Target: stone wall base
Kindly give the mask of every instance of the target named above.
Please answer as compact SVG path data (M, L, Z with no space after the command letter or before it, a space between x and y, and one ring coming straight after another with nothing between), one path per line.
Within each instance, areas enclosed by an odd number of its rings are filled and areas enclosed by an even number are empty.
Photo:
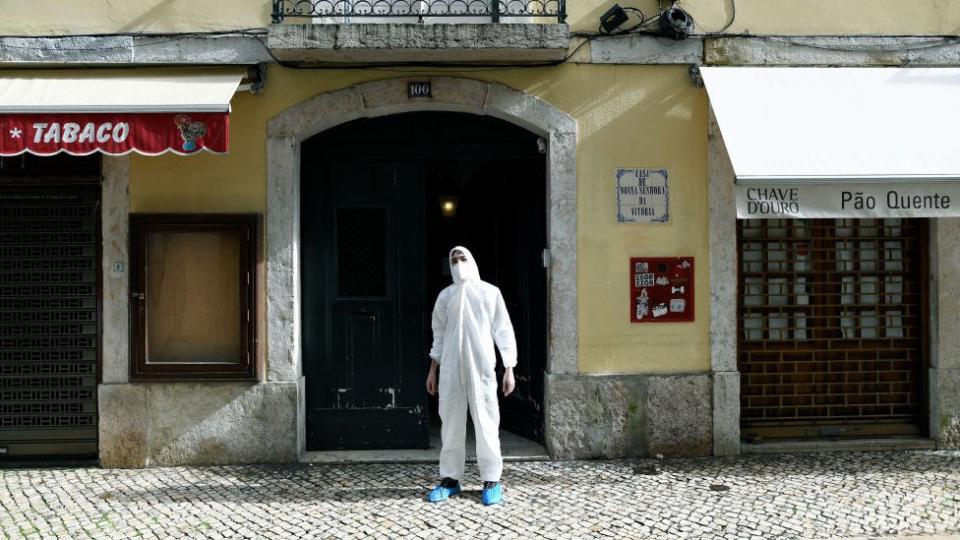
M285 462L296 462L299 457L298 401L303 392L303 378L299 382L250 384L246 383L179 383L103 384L99 385L99 449L101 465L105 467L130 467Z
M546 439L549 453L553 459L573 459L643 457L659 454L666 456L710 456L713 450L712 381L710 373L693 374L577 375L547 374L545 383Z
M960 369L946 368L931 368L929 372L931 412L930 424L931 438L935 439L939 449L960 449Z

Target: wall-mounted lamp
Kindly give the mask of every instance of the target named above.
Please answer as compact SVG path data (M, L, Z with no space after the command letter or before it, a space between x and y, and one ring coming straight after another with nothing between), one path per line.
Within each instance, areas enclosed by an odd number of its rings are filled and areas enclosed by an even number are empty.
M440 208L442 216L449 218L455 217L458 205L457 197L453 196L440 196Z

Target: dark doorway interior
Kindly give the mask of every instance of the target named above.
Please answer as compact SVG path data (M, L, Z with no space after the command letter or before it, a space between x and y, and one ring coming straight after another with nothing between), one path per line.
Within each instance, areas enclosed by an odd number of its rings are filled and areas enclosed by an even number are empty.
M424 386L431 335L430 316L437 293L450 282L446 253L454 245L466 245L478 260L482 278L502 288L519 341L518 390L501 404L503 429L543 442L543 378L546 354L546 276L542 261L546 240L546 175L544 155L538 150L537 136L502 120L458 113L414 113L357 121L329 130L305 142L302 148L301 256L304 369L307 381L307 449L427 448L430 423L437 423L436 399L428 399ZM447 201L456 202L455 215L443 215L442 206Z

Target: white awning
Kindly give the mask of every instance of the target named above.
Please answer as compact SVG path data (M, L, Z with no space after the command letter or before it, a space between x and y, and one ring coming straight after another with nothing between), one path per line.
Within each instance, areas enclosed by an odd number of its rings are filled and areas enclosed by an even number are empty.
M85 74L81 72L35 75L23 71L11 76L0 76L0 113L110 113L229 112L231 98L236 91L243 75L237 72L217 72L194 74L116 74Z
M738 218L837 218L960 217L960 68L837 68L703 67L701 71L736 177L735 192Z
M960 179L960 68L803 68L781 67L705 67L700 69L739 184L745 182L845 181L936 181Z

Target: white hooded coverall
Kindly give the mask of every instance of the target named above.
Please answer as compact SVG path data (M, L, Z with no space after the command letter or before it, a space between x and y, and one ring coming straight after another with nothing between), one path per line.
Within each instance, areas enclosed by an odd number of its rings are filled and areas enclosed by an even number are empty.
M496 358L494 342L499 350L505 369L517 366L517 354L515 336L501 292L497 287L481 280L476 262L466 248L458 246L449 252L461 251L468 260L451 266L453 284L445 288L438 296L432 316L433 345L429 356L439 364L439 414L442 422L441 435L440 476L460 480L464 474L465 457L466 417L468 406L475 428L477 458L482 481L500 481L503 466L499 438L499 410L496 392L498 387L495 371Z

